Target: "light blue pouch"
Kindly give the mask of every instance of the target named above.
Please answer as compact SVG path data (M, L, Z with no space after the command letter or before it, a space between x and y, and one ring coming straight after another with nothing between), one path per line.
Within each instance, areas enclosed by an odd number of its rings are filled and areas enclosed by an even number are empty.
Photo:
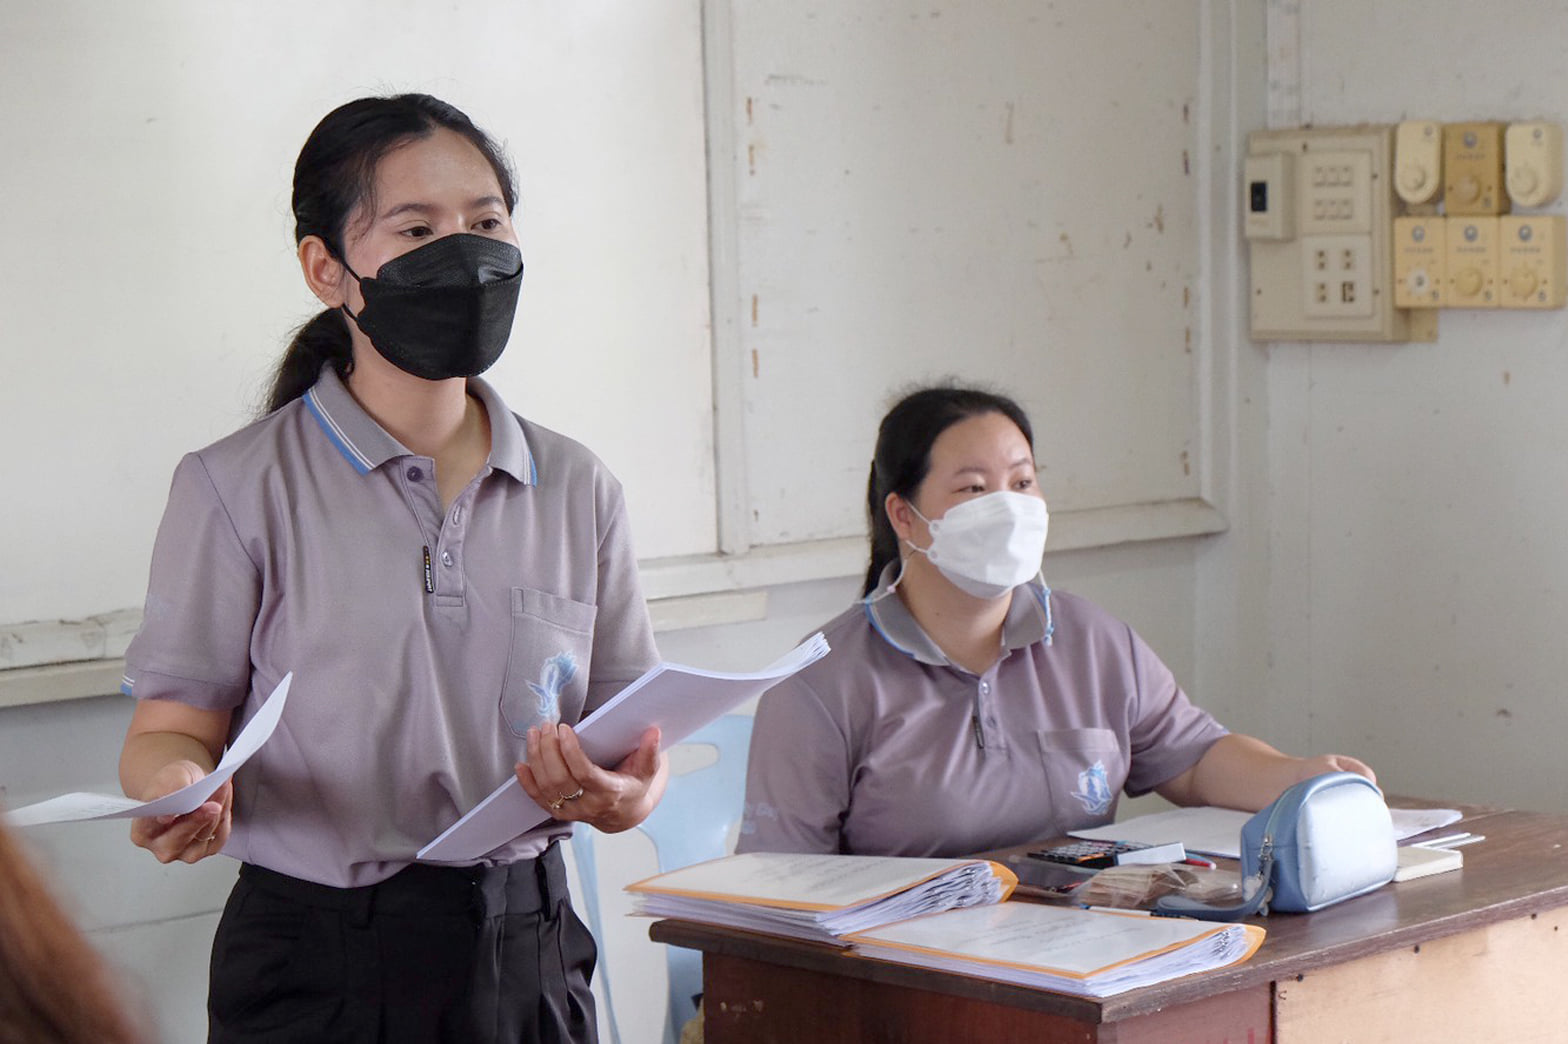
M1240 842L1244 902L1234 907L1213 907L1176 896L1162 898L1155 913L1229 921L1260 912L1310 912L1374 890L1392 880L1397 864L1397 845L1391 818L1381 791L1372 782L1355 773L1335 771L1298 783L1243 824Z

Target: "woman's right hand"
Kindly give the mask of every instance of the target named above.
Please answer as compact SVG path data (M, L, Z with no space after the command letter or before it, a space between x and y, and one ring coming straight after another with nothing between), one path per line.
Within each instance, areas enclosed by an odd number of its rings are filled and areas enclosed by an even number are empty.
M148 849L162 863L178 862L193 863L221 851L229 836L232 819L232 781L226 781L209 799L196 809L183 815L135 818L131 822L131 839L135 845ZM149 801L191 785L204 777L207 772L195 762L181 760L167 764L149 779L140 800Z

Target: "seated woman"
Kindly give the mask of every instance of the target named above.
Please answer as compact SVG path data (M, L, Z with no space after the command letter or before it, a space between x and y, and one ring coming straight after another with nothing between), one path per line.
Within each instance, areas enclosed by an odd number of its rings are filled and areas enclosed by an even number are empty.
M1039 575L1049 516L1036 480L1031 425L1016 402L972 388L932 387L905 396L882 421L868 487L872 555L863 599L822 628L834 651L762 697L753 732L739 851L789 851L951 857L1021 844L1112 821L1120 791L1136 796L1152 790L1178 805L1212 805L1256 811L1293 783L1336 769L1374 776L1365 764L1348 756L1291 757L1252 737L1230 733L1189 701L1166 666L1131 628L1082 598L1050 590Z

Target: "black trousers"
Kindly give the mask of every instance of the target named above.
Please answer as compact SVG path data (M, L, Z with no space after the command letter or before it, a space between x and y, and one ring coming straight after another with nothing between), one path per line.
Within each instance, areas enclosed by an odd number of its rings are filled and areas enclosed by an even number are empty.
M416 863L377 885L339 890L245 864L215 933L210 975L208 1044L535 1044L596 1044L595 1006L588 986L596 960L595 942L571 908L560 851L554 845L538 858L500 867L435 867Z

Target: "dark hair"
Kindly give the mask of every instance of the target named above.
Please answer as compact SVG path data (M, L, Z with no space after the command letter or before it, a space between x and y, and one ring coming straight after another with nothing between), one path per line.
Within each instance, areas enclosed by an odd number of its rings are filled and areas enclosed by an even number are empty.
M106 965L51 894L38 870L30 863L16 838L0 825L0 1040L76 1044L136 1044L143 1035L125 1011L116 981Z
M461 134L479 150L494 171L508 214L515 208L516 194L512 173L499 146L457 108L426 94L404 94L395 96L362 98L342 105L322 119L307 138L295 165L292 202L296 245L312 234L321 238L336 258L343 259L343 238L348 219L362 203L373 207L376 168L383 157L405 143L430 136L439 127ZM316 381L323 366L330 364L344 378L353 367L347 321L340 311L327 308L298 329L275 372L265 411L271 412L305 393Z
M881 422L867 486L867 508L870 531L870 562L862 594L874 592L884 568L899 557L898 538L886 513L885 504L889 492L910 499L929 471L931 448L939 436L951 425L975 416L998 412L1015 423L1033 450L1032 426L1022 408L1009 397L975 388L943 385L922 388L905 395L894 405Z

